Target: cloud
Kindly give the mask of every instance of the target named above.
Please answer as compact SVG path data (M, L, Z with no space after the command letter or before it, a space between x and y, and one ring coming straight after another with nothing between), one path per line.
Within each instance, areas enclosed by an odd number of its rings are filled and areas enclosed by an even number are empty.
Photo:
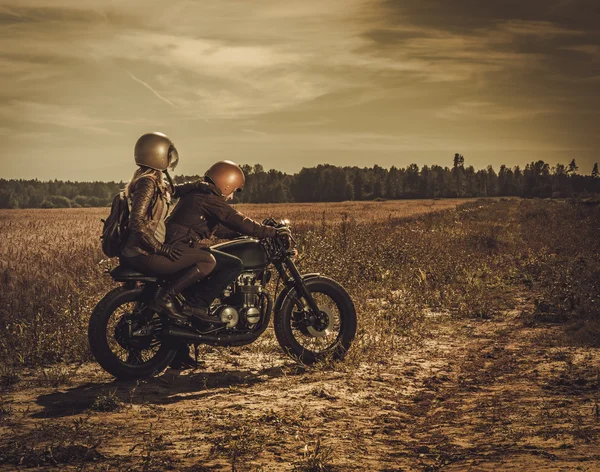
M116 155L121 147L129 150L132 138L150 129L161 129L177 138L178 146L205 149L217 156L243 154L259 162L266 148L278 156L293 149L301 157L304 149L316 156L363 154L364 163L382 153L429 151L451 147L500 149L501 145L544 144L543 135L552 135L553 147L575 148L581 135L589 148L595 139L575 117L598 109L599 39L595 26L597 18L592 0L541 0L500 2L419 0L306 0L299 2L227 0L173 1L168 6L161 0L130 0L124 3L93 0L4 0L0 13L0 127L31 137L31 149L42 137L45 144L55 136L56 147L86 148L91 138L102 144L104 134L111 133L111 152ZM24 139L15 144L9 140L7 146L25 156Z
M175 105L159 93L147 83L138 78L132 74L133 73L128 72L128 75L135 81L141 84L146 88L152 92L155 96L175 109Z
M579 44L575 45L566 46L562 47L563 50L579 52L591 56L595 59L600 59L600 44Z
M83 110L72 107L66 107L53 104L14 100L4 105L0 110L0 118L6 122L29 123L66 128L73 130L89 132L97 134L111 134L111 131L103 126L102 120L87 115Z
M540 37L567 36L580 36L585 34L584 31L574 29L562 26L556 23L548 21L514 20L510 20L506 21L502 21L498 26L498 29L514 35L528 35Z
M556 113L561 111L557 108L511 107L501 103L470 101L456 102L450 106L444 107L435 113L436 117L446 120L462 120L466 118L475 117L486 120L516 120L533 117L539 115L545 115L551 113Z

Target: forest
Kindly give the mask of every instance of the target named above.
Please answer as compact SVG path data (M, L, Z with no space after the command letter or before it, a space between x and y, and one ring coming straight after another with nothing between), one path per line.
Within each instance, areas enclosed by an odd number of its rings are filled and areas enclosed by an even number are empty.
M560 198L578 196L600 192L600 177L597 163L592 167L590 175L581 174L574 158L568 165L558 163L554 167L541 160L527 164L524 168L501 165L497 172L491 165L484 169L477 170L471 165L465 166L464 155L455 153L452 167L410 164L406 169L392 166L389 170L376 165L372 167L336 166L327 164L301 169L298 173L288 174L272 169L267 171L259 164L242 166L247 178L245 190L236 196L236 203L332 202L349 201L437 198L461 198L495 196L510 196L552 198ZM126 182L78 182L54 180L48 181L13 179L0 179L0 208L42 208L95 207L108 205ZM198 179L198 175L179 175L173 177L176 183Z

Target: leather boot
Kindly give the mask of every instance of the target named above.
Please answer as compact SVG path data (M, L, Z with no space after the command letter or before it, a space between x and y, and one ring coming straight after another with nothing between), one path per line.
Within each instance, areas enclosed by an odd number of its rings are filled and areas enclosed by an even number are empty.
M174 296L181 292L185 288L203 278L206 274L200 271L196 265L194 265L176 279L171 282L151 303L149 307L153 310L163 312L173 319L181 321L187 320L188 316L179 311Z
M179 348L174 358L169 365L171 368L180 370L185 369L190 369L197 368L197 364L195 359L190 356L189 352L189 348L187 344L182 344Z

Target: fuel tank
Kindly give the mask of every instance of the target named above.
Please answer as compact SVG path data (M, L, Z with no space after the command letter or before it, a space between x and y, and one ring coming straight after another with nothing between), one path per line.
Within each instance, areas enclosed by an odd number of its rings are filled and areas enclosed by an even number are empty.
M211 249L218 250L230 254L239 258L243 261L244 268L249 270L266 268L267 262L267 258L263 248L258 240L250 237L241 237L236 239L211 246Z

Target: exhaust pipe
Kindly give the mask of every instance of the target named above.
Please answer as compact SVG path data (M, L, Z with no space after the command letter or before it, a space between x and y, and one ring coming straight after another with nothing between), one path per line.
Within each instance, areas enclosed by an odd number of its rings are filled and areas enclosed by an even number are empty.
M211 334L203 334L191 327L173 326L168 326L163 329L163 335L165 339L174 342L194 344L203 344L226 347L231 346L239 346L249 344L255 341L268 327L271 315L273 305L271 296L267 292L263 292L267 299L266 316L257 330L250 333L228 334L219 335Z
M163 335L167 340L192 344L206 344L216 346L238 346L251 343L259 337L263 330L250 333L230 334L220 336L213 334L202 334L192 328L188 328L179 326L168 326L163 331Z

